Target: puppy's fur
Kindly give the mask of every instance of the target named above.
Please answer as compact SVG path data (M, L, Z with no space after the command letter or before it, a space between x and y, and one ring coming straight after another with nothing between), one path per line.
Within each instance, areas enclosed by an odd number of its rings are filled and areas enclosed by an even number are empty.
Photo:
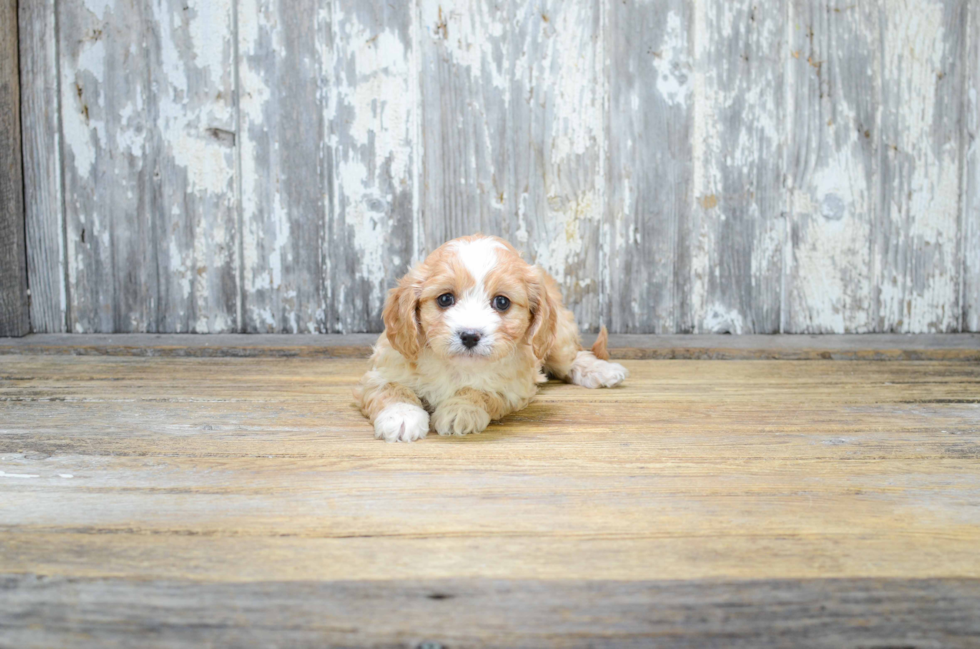
M431 427L441 435L464 435L483 431L491 421L526 407L537 391L537 384L547 380L543 373L588 388L613 387L628 376L625 367L607 361L605 328L591 351L584 351L572 313L562 306L558 285L543 269L527 264L511 245L499 238L476 235L447 242L409 272L389 294L383 314L386 329L375 346L371 368L354 391L358 407L374 424L376 437L388 441L413 441L425 437Z

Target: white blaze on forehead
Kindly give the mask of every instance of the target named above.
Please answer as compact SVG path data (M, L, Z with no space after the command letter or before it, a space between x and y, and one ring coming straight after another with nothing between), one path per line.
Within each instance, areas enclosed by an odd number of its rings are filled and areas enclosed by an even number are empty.
M482 289L483 279L493 269L497 262L496 250L505 248L502 244L490 238L482 238L469 241L452 242L451 246L477 284L478 288Z
M475 282L475 286L471 288L462 296L458 296L456 305L446 313L447 322L454 331L472 330L480 331L485 337L480 346L489 347L493 342L493 333L497 330L500 320L499 315L490 307L490 298L486 293L484 282L485 277L495 266L497 262L496 250L505 248L500 242L487 238L481 238L477 240L454 242L452 248Z

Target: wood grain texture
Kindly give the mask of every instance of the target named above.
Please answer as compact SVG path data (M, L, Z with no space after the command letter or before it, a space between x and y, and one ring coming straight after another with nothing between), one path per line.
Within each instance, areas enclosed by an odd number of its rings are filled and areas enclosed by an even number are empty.
M648 636L669 643L690 633L745 638L745 647L767 642L814 646L880 646L883 641L968 647L976 627L980 509L976 502L980 448L980 364L952 363L625 361L633 375L620 389L592 391L557 383L545 385L534 404L475 437L427 439L412 445L383 445L351 403L350 388L365 367L364 361L304 359L198 359L8 356L0 373L0 574L0 640L46 646L73 639L105 646L127 630L168 646L278 631L297 642L372 646L430 639L458 646L494 644L510 629L518 646L576 644L590 632L609 644L649 645ZM377 618L382 601L401 613Z
M325 330L328 315L322 283L325 275L323 250L326 234L328 160L325 141L329 137L322 104L331 94L323 79L324 52L329 43L329 3L312 0L297 2L282 0L243 0L238 3L238 38L241 115L240 137L242 214L242 332L312 332Z
M234 192L236 172L235 47L233 36L233 0L154 0L144 13L145 40L149 55L148 70L152 94L144 100L147 136L144 155L152 166L152 175L146 170L147 211L153 215L154 246L156 251L157 296L151 296L155 317L144 326L150 331L217 333L237 330L238 288L237 232L238 202Z
M421 98L423 114L424 165L422 179L425 251L430 251L448 239L478 232L503 236L524 253L525 258L546 268L558 281L581 325L588 329L598 329L601 286L600 253L604 198L603 58L602 5L585 0L493 3L476 0L452 2L421 1Z
M158 295L156 232L147 189L154 169L145 145L151 136L145 107L154 97L148 77L149 55L144 39L142 5L122 2L93 5L96 13L81 0L65 0L57 3L60 108L63 128L63 162L70 330L77 332L150 331L156 315L152 299Z
M980 362L980 334L878 334L825 336L707 335L657 335L611 334L608 345L611 358L639 360L663 359L726 360L923 360L961 362ZM20 338L0 338L0 355L92 355L101 356L305 358L369 358L378 334L315 335L299 334L287 336L275 334L218 334L206 336L191 336L180 334L34 334ZM585 347L590 348L596 336L585 333L582 340Z
M879 9L881 52L880 180L881 204L877 213L875 244L878 292L877 331L949 332L959 328L962 310L959 304L961 264L957 263L962 233L960 227L961 144L964 77L966 65L965 33L967 1L949 0L924 3L911 12L903 1L884 0Z
M694 164L693 179L694 202L690 227L693 232L689 273L690 312L678 314L683 328L702 333L777 333L780 329L783 282L783 249L785 236L783 175L784 71L786 64L786 14L784 2L766 2L717 0L696 3L694 31L697 39L693 88L694 124L692 136Z
M73 579L10 574L0 578L0 637L13 646L33 646L39 643L61 646L157 647L266 645L298 647L416 647L428 642L447 647L723 647L760 648L798 646L832 649L843 647L973 647L980 628L975 612L980 598L979 580L909 580L889 579L656 582L504 580L449 580L353 582L292 581L237 584L204 584L187 581L134 582L123 579ZM379 602L399 613L378 616Z
M967 2L967 16L965 21L966 37L966 74L964 100L965 105L963 147L965 157L962 210L963 234L961 251L963 260L961 300L963 311L962 331L980 332L980 4Z
M233 49L231 3L137 3L111 2L91 6L79 0L58 2L62 113L65 142L65 172L71 330L76 331L225 331L234 329L237 291L235 270L234 123Z
M70 576L225 580L500 578L568 579L980 578L974 547L980 521L976 504L980 365L965 363L908 363L625 361L633 374L624 389L588 392L571 385L548 384L532 406L471 439L432 438L413 445L386 445L373 439L370 427L351 404L350 388L365 366L363 361L284 359L179 359L19 356L5 358L0 396L3 412L2 571Z
M24 0L21 19L32 77L24 98L30 264L37 281L36 329L56 331L65 311L70 331L355 332L378 330L385 290L415 261L448 238L480 230L504 236L556 276L583 329L639 333L747 333L938 332L978 330L980 235L976 163L977 7L966 0L925 0L910 11L902 0L881 0L844 7L822 0L781 0L777 4L683 0L665 2L435 2L224 0L214 3ZM49 111L60 102L61 131ZM61 203L67 227L58 238Z
M331 22L332 48L326 61L330 74L328 106L332 166L329 234L322 251L328 264L322 279L331 309L328 331L336 332L381 331L384 327L381 316L387 292L417 259L417 246L421 228L418 177L420 104L417 40L418 18L414 2L393 3L386 0L372 0L353 3L336 2Z
M22 0L18 3L20 34L21 104L22 109L25 204L25 222L31 297L31 331L55 333L66 331L68 321L66 283L64 224L64 205L62 189L61 138L58 86L58 59L55 0Z
M879 142L881 99L879 13L875 3L861 3L840 11L835 3L795 0L789 4L790 75L787 95L789 136L792 144L787 156L788 247L786 257L783 331L788 333L875 332L875 313L877 302L874 271L875 217L880 207Z
M694 83L693 4L682 0L662 3L609 3L604 36L608 47L608 134L607 221L608 253L605 271L609 288L603 314L612 332L667 333L694 331L693 325L679 323L679 314L691 311L690 281L687 274L695 250L702 245L691 225L694 160L694 112L692 90Z
M22 336L30 331L24 217L24 206L21 143L17 13L17 0L3 0L0 4L0 336Z

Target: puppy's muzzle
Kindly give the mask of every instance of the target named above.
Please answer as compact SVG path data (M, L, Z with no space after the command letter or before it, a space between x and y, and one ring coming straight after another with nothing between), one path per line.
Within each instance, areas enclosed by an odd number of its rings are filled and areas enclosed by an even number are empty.
M461 343L468 349L473 349L480 341L482 337L482 333L474 330L466 330L459 332L458 336Z

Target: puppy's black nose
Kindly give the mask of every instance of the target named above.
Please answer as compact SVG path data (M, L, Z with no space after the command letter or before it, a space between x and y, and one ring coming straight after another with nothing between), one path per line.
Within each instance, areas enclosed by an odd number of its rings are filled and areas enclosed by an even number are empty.
M478 344L482 336L481 332L475 331L463 331L459 333L459 337L462 343L466 348L471 349Z

